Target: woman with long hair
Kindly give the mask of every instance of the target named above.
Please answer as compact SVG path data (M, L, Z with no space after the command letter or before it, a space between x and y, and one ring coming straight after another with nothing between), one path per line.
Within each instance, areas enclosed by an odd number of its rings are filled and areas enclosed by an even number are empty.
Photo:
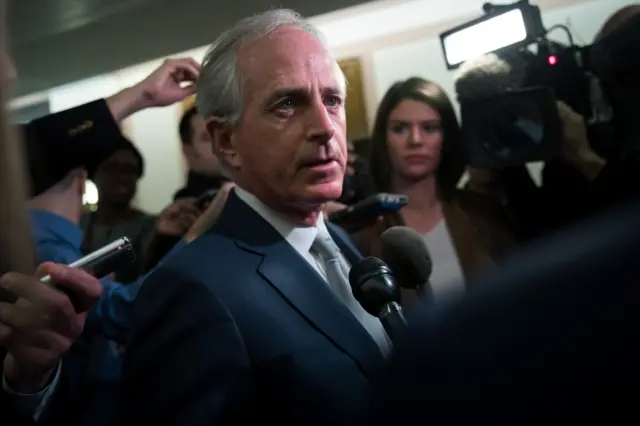
M408 195L410 203L397 213L386 216L375 226L355 235L363 255L380 255L380 234L390 226L403 225L410 227L422 235L430 253L434 267L430 282L432 293L436 299L446 294L463 292L473 275L492 263L509 247L513 240L509 229L504 226L508 221L503 210L492 198L471 192L457 189L457 184L465 170L466 164L461 137L461 132L453 105L443 90L433 82L415 77L394 84L385 94L378 109L371 141L370 170L376 191Z

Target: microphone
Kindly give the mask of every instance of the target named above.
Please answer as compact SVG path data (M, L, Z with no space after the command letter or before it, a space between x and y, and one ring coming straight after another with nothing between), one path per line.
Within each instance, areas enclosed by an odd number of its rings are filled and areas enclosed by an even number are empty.
M428 282L433 267L429 252L422 236L411 228L404 226L394 226L383 232L381 236L381 257L392 270L401 288L405 289L416 290L420 296L428 300L433 300L433 295L431 287Z
M459 103L473 102L499 95L506 92L520 89L525 86L527 77L527 62L520 56L504 54L500 56L490 53L463 63L454 77L454 85L457 98Z
M380 259L373 257L368 257L361 260L352 267L349 273L349 280L354 297L368 313L379 318L390 339L394 344L407 327L407 323L400 302L401 294L390 268Z

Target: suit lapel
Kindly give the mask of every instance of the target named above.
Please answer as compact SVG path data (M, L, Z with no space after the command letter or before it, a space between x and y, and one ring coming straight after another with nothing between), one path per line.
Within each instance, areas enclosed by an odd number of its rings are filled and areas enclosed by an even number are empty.
M374 341L350 311L334 294L324 280L274 228L241 200L232 191L216 227L220 230L224 229L236 240L236 244L241 248L263 256L257 272L269 285L273 286L292 307L339 348L353 358L365 374L371 375L382 360L379 349ZM329 228L332 236L350 262L357 262L360 257L356 249L333 229Z

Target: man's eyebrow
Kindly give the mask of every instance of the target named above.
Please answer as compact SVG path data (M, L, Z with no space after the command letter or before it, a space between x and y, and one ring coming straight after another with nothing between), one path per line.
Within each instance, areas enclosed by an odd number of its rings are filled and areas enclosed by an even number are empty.
M329 94L330 95L337 95L342 97L346 97L346 91L341 88L337 86L326 86L328 87L324 87L322 91L325 95Z
M289 97L300 98L304 97L309 96L309 89L305 87L285 87L274 90L268 98L267 103L271 103L281 99ZM346 93L337 86L329 86L321 88L321 92L325 95L338 95L342 97L346 97Z
M274 102L277 100L288 97L302 97L308 95L308 89L301 87L285 87L274 90L268 98L268 103Z

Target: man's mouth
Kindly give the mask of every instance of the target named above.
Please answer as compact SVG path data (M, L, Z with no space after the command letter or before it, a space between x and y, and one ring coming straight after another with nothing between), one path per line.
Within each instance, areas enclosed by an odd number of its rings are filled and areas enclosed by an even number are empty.
M308 161L303 164L303 167L307 167L310 168L324 166L328 165L337 160L334 159L336 158L328 158L324 159L316 159Z

